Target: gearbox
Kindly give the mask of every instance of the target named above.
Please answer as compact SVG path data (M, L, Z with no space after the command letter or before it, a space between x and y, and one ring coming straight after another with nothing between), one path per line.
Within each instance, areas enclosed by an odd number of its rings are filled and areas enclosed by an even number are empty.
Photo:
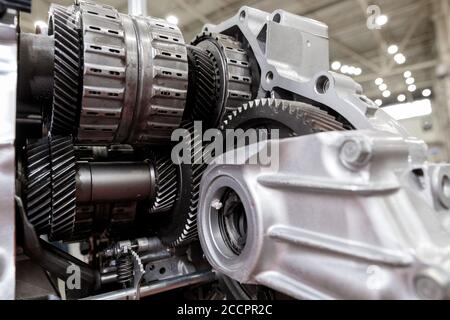
M30 10L26 5L5 10L0 20L0 47L3 53L0 76L4 112L0 113L0 223L5 231L0 231L0 298L137 299L181 287L181 295L205 299L450 299L450 165L427 163L425 142L410 136L405 129L362 93L362 87L349 77L329 70L328 30L326 24L279 10L270 13L244 6L234 16L216 25L206 24L189 43L177 26L159 18L124 14L109 5L80 0L69 6L50 4L48 26L34 34L21 32L17 20L18 10ZM22 288L24 282L41 283L45 279L40 291L31 293ZM22 279L24 263L41 271ZM79 271L79 285L71 284L71 269ZM65 283L63 291L54 289L57 278Z

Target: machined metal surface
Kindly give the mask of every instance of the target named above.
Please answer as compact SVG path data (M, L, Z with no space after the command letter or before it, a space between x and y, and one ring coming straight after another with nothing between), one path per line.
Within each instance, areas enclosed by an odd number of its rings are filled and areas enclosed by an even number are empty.
M343 131L320 133L301 137L267 141L257 146L238 149L238 159L245 159L239 164L227 162L227 156L218 159L207 168L202 180L198 222L200 240L207 259L216 270L242 283L260 284L294 297L304 299L389 299L448 298L450 280L449 257L450 231L448 227L449 211L435 207L435 199L442 199L443 195L433 190L432 185L445 186L448 165L419 164L410 162L410 144L418 143L386 132L373 131ZM245 246L240 254L233 252L219 231L217 207L211 205L228 189L234 190L240 198L246 214L247 225ZM369 161L358 167L348 168L348 158L358 159L361 149L344 150L347 143L362 142L370 146ZM260 153L267 154L267 148L279 151L271 164L264 166L246 164ZM439 182L435 182L435 170L444 171Z
M79 140L89 142L109 142L154 143L169 141L171 130L179 126L185 105L187 82L187 58L183 38L178 28L162 20L149 17L132 17L114 12L114 21L106 19L99 14L93 16L88 9L84 18L93 20L92 26L88 26L94 34L95 43L85 36L85 64L90 61L87 57L91 57L93 65L84 70L92 70L85 77L85 98L92 103L91 111L85 102L82 107L82 115L91 120L84 125L81 120ZM98 88L99 77L104 80L105 88ZM104 44L97 41L99 31L103 36ZM114 27L101 26L100 22L106 24L105 20ZM89 79L92 79L93 87L86 88L89 84ZM111 120L105 122L105 117ZM104 12L103 16L110 16Z
M129 200L133 201L144 200L149 200L155 196L155 183L154 170L151 164L140 162L118 162L110 163L92 162L90 163L79 163L76 177L77 189L76 200L81 203L104 202L117 202Z
M0 299L14 299L15 295L15 203L14 197L15 193L15 146L14 148L15 134L16 94L17 72L17 35L16 30L17 16L15 11L9 11L0 18L0 49L2 53L0 57L0 93L2 97L2 110L0 114L0 223Z
M258 64L261 73L258 94L255 98L265 98L268 93L274 98L282 98L286 92L296 95L300 99L305 98L335 111L350 123L354 128L383 130L408 136L407 132L362 93L362 87L351 78L342 74L329 71L329 54L328 27L323 23L280 10L269 13L253 8L245 6L239 10L237 14L217 25L208 24L203 27L204 31L234 36L242 36L250 48L253 54L250 64Z
M139 35L138 47L140 68L139 77L139 84L134 114L130 124L130 131L127 141L138 144L151 143L163 143L170 141L170 137L173 130L179 127L186 103L187 91L188 68L187 55L183 37L177 26L171 24L164 20L155 18L134 17L136 31Z
M131 19L127 16L120 16L116 9L107 5L81 1L78 7L81 13L83 42L83 85L78 134L78 140L86 142L112 142L118 129L124 106L134 102L135 94L129 92L132 87L126 91L127 81L136 83L137 67L136 47L133 42L129 43L127 48L126 35L129 28L133 32Z

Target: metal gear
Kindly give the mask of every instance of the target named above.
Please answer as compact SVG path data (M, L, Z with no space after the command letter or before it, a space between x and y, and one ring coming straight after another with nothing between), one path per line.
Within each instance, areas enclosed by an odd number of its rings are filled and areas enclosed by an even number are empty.
M212 53L205 49L193 46L187 46L189 66L189 86L187 102L187 108L189 108L186 113L189 121L200 120L208 127L212 127L216 124L214 122L219 118L222 110L222 102L220 99L221 84L218 64Z
M167 156L155 156L154 161L156 176L156 195L154 200L150 208L150 213L156 213L167 212L171 210L176 199L178 190L178 183L177 170L176 166L172 163L171 158Z
M252 97L252 79L249 60L247 52L243 49L243 45L233 37L222 34L216 34L208 32L202 32L192 41L192 45L207 51L217 62L217 70L214 72L219 75L220 87L220 94L219 98L220 108L217 108L217 112L209 115L212 120L213 126L217 125L223 120L224 116L241 106L244 102L249 101Z
M291 136L301 135L326 131L345 130L344 125L327 112L307 103L277 99L264 98L248 102L241 107L229 114L220 127L221 130L241 128L242 129L259 128L264 127L280 129L280 138Z
M244 104L243 106L231 112L220 127L221 130L240 128L245 129L256 128L280 129L280 138L291 136L308 134L322 131L343 130L343 125L325 111L306 103L274 99L258 99ZM197 238L197 213L201 178L207 165L203 163L198 163L194 161L200 157L204 150L201 146L202 140L199 132L195 132L192 124L186 124L185 128L189 131L188 141L193 142L188 148L191 155L191 164L180 164L180 175L182 183L177 201L174 207L173 217L169 227L164 234L169 234L163 240L172 246L182 246Z
M52 4L50 10L49 34L54 36L54 72L53 95L53 104L50 113L45 115L49 131L54 135L66 135L71 134L76 130L78 113L78 109L81 100L80 91L82 80L81 76L82 72L81 59L81 38L79 34L79 19L77 18L78 10L77 6L64 7L64 6Z
M28 191L26 206L28 219L34 226L38 234L48 234L51 241L73 238L72 237L74 233L76 189L75 176L75 160L71 136L61 138L60 136L43 138L36 142L28 145L26 149L27 157L26 188Z
M192 122L188 122L181 125L186 131L186 136L182 141L190 143L185 147L190 156L190 163L180 163L178 166L178 191L176 200L173 205L173 209L170 215L166 216L160 231L162 242L167 245L174 247L185 245L196 239L197 235L196 219L200 187L201 173L207 168L205 163L196 164L195 159L200 156L202 152L201 145L201 138L195 130Z
M51 228L49 238L52 240L59 240L72 237L73 233L75 218L76 199L75 164L75 159L71 136L67 137L54 137L50 139L51 160L52 172L52 211Z
M47 138L43 138L34 143L31 143L26 146L26 157L27 161L26 170L26 199L25 206L28 219L35 227L36 231L40 234L48 233L50 228L51 210L51 203L52 199L51 194L51 173L50 152L49 147L47 142Z

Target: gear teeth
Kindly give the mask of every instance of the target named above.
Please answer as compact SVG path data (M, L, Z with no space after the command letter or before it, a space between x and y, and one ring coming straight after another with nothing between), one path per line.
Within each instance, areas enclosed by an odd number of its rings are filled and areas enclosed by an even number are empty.
M53 137L50 143L52 171L52 217L50 235L50 240L58 240L70 238L73 234L75 218L76 201L75 162L74 152L71 137Z
M88 238L92 232L92 229L94 221L95 208L93 204L77 204L76 209L76 214L75 218L73 235L71 240L75 240L84 239Z
M196 164L195 159L196 159L203 154L204 148L198 148L197 146L202 143L201 137L194 135L196 134L200 134L195 132L193 124L189 123L183 127L188 130L190 134L191 141L194 141L194 145L190 148L191 158L191 169L190 200L189 208L186 212L182 212L185 222L181 231L177 238L169 245L176 247L187 244L192 241L196 240L198 235L197 228L197 213L200 189L200 183L203 173L207 166L205 163Z
M43 138L36 142L27 145L26 150L27 163L26 172L26 210L28 219L35 227L38 234L47 234L50 228L51 206L51 171L50 152L47 138Z
M73 6L67 8L60 5L51 4L50 13L55 44L54 53L54 85L53 104L50 117L49 130L53 135L68 135L73 133L76 129L76 121L80 104L81 66L81 38L79 34L79 28L76 16L77 7Z
M207 50L193 46L187 46L188 56L190 64L190 73L191 77L190 81L188 103L191 107L191 120L201 120L211 126L215 125L211 121L211 113L220 113L220 99L220 76L217 62L213 55Z
M325 111L311 105L300 102L275 99L257 99L259 100L250 101L246 103L241 107L235 109L228 113L227 118L220 127L221 130L238 126L241 117L257 108L263 108L272 109L278 113L282 111L288 112L293 119L304 122L314 132L337 130L343 130L343 124L339 122L332 116ZM202 139L196 139L194 128L192 124L189 124L184 127L190 131L191 139L194 143L191 149L191 168L192 172L190 189L191 193L190 204L188 212L183 213L185 222L182 231L176 240L171 243L173 247L184 245L198 238L197 225L197 216L200 188L200 184L203 173L208 165L204 164L197 164L193 161L199 157L199 153L203 153L204 148L196 148L195 142Z
M177 170L175 166L172 162L170 158L165 156L159 157L157 156L155 161L157 185L156 196L154 201L149 211L152 213L166 212L171 210L176 199L178 190L178 181Z
M48 234L51 241L57 240L68 239L72 237L73 233L75 214L76 189L75 170L75 159L71 136L65 137L56 136L43 138L34 143L29 143L26 148L27 163L26 176L26 188L27 192L26 203L26 209L29 222L33 224L38 234Z
M264 98L247 102L243 108L239 108L232 113L228 115L228 119L220 125L220 129L223 130L233 127L233 123L243 114L249 110L257 108L269 108L277 112L283 111L287 112L312 128L313 132L330 131L336 131L343 130L344 128L342 123L336 120L337 119L324 110L302 102L268 98Z
M212 117L215 117L213 126L220 124L227 114L231 112L252 98L252 78L249 59L247 53L244 49L242 44L233 37L227 35L208 32L202 32L190 43L194 46L208 51L220 63L216 63L217 68L215 73L219 79L218 83L220 90L217 111ZM210 107L209 109L208 119L212 119ZM201 88L201 85L196 86Z

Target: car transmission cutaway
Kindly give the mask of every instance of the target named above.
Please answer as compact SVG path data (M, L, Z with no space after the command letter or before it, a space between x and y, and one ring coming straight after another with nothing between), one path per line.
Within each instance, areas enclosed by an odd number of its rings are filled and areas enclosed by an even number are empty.
M5 10L0 21L0 45L5 55L0 75L5 112L0 115L0 299L31 299L57 296L69 299L137 299L173 289L192 299L450 299L450 165L427 163L425 142L410 136L402 127L362 93L362 87L347 76L329 71L329 50L327 25L280 10L269 13L246 7L218 25L206 25L189 44L177 26L159 18L125 15L110 6L81 0L68 7L55 4L50 5L48 29L31 34L20 32L17 10L30 10L26 6ZM27 281L41 290L22 290ZM60 279L65 283L62 292L54 288Z

